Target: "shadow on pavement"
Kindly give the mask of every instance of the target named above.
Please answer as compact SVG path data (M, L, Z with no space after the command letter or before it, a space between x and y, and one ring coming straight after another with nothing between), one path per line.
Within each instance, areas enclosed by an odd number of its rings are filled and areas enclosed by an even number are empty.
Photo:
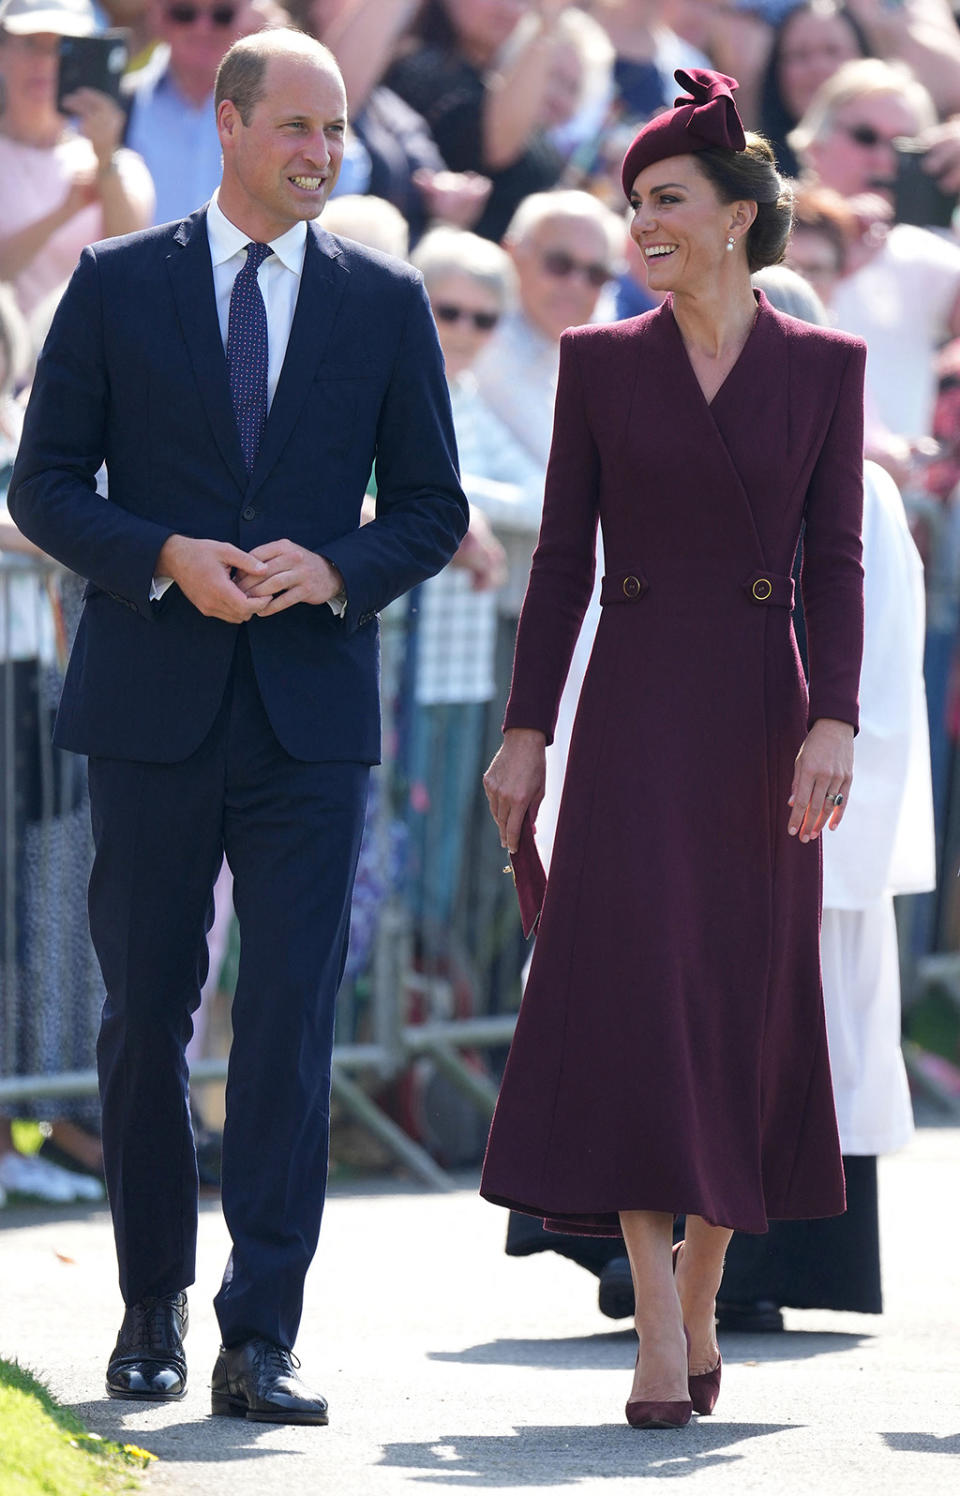
M69 1405L72 1412L83 1421L85 1427L94 1427L102 1437L121 1443L131 1443L145 1447L162 1461L217 1464L260 1456L272 1457L303 1452L299 1447L284 1448L273 1442L268 1448L256 1449L256 1440L268 1433L276 1434L278 1425L223 1417L194 1417L178 1423L160 1425L146 1432L139 1421L147 1404L131 1404L126 1407L117 1400L106 1399ZM126 1418L135 1424L128 1428Z
M720 1342L725 1362L733 1364L754 1361L770 1362L803 1360L855 1350L877 1338L873 1334L826 1331L787 1331L776 1334L756 1334L728 1333L721 1335Z
M940 1454L960 1454L960 1433L941 1437L933 1434L921 1432L893 1432L889 1431L882 1434L885 1444L893 1451L899 1453Z
M453 1434L429 1442L386 1443L379 1464L419 1472L410 1478L426 1484L454 1484L461 1488L509 1488L573 1486L586 1479L661 1478L681 1477L716 1466L726 1467L745 1457L748 1451L733 1452L733 1445L786 1430L797 1425L716 1424L695 1420L686 1429L637 1431L624 1424L595 1426L525 1426L516 1429L514 1436L468 1436Z
M539 1366L580 1369L605 1369L632 1361L636 1346L633 1331L625 1330L582 1337L521 1339L501 1339L464 1348L460 1351L433 1351L428 1357L435 1361L496 1365ZM871 1336L846 1333L786 1331L776 1335L755 1335L731 1334L720 1337L724 1359L728 1364L803 1360L856 1349Z

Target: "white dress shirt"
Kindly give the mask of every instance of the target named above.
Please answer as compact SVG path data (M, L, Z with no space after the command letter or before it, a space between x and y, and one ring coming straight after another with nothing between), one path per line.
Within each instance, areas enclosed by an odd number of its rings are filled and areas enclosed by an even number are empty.
M306 249L307 223L302 220L270 243L271 252L257 269L258 282L265 304L268 333L267 406L269 412L279 381L295 312ZM218 192L214 192L207 209L207 232L211 257L218 320L225 353L227 343L231 294L236 276L246 261L246 247L251 242L249 236L230 221L219 207ZM172 582L170 578L154 577L150 592L151 601L160 600ZM345 605L331 598L329 605L336 614L341 615Z
M306 248L307 223L302 220L276 239L269 241L272 252L259 267L257 275L266 310L268 346L267 405L269 410L275 394L287 348L298 296ZM251 238L228 220L219 207L216 191L207 208L207 230L212 264L218 319L224 348L226 352L231 294L236 275L246 262L246 248Z

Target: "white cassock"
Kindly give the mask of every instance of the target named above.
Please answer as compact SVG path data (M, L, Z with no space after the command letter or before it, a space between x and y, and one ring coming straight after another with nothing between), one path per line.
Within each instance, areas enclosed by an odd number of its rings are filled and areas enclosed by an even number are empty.
M600 594L604 561L602 539L598 532L595 584L584 617L561 698L553 742L546 752L546 774L544 799L536 817L536 842L545 868L549 870L570 743L581 691L601 614Z
M901 1010L898 947L892 895L928 891L935 886L935 849L927 712L922 670L925 623L923 565L909 532L901 496L892 478L876 464L866 462L864 480L865 641L860 693L861 723L856 741L853 791L840 829L823 834L824 887L821 949L825 1006L838 1123L843 1154L874 1156L900 1148L912 1136L913 1117L901 1048Z

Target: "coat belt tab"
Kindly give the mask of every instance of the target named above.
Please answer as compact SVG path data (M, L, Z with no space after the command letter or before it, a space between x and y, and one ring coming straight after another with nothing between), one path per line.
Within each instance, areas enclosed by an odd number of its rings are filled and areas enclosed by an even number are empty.
M638 602L648 589L648 582L638 567L619 571L606 575L602 579L600 599L601 604Z

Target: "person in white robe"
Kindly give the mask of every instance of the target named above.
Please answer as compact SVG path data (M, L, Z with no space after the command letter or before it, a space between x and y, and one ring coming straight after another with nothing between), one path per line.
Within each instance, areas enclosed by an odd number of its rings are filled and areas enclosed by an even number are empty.
M924 614L923 566L907 525L903 504L894 481L881 467L865 463L864 507L865 644L861 681L861 725L855 748L855 786L844 820L835 834L825 837L821 953L830 1056L842 1150L845 1155L883 1155L904 1146L913 1132L913 1117L901 1047L900 968L893 896L931 891L935 883L935 847L927 713L923 678Z

